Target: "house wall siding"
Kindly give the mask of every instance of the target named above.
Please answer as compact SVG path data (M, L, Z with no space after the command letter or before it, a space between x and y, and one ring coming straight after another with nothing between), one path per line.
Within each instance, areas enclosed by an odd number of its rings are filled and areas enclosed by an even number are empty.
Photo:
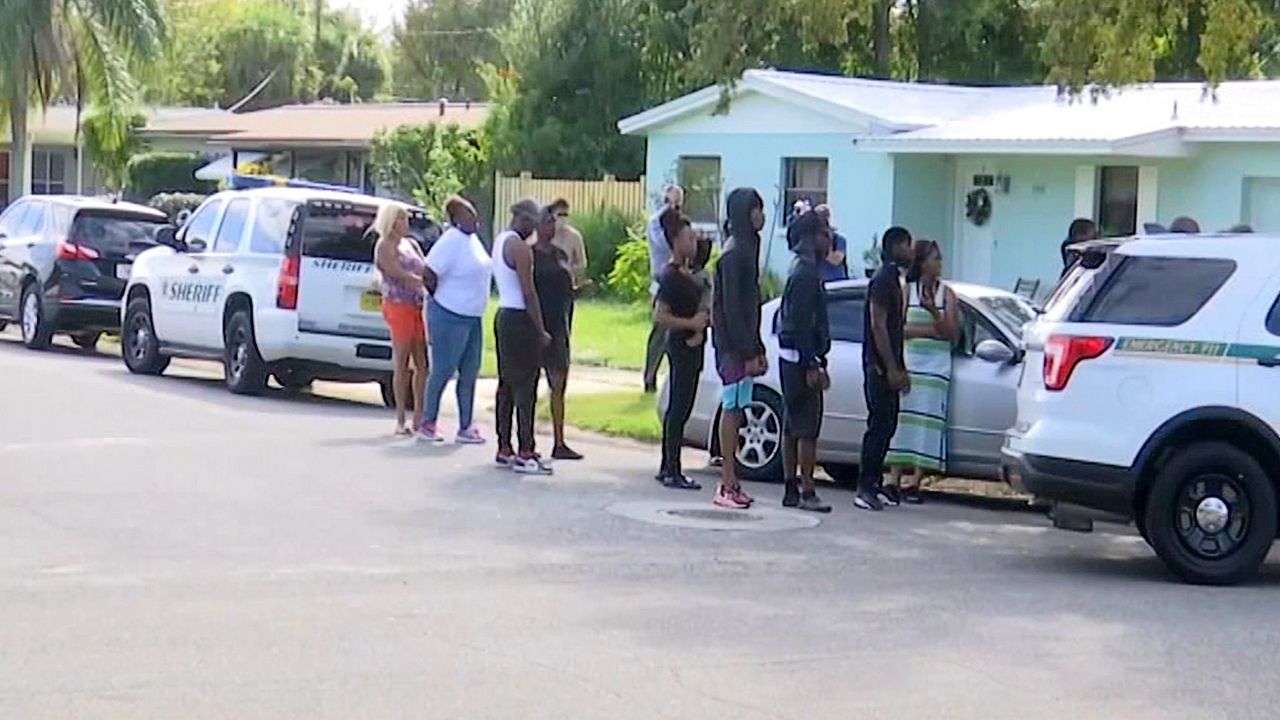
M915 237L933 240L941 245L944 258L953 258L953 212L955 205L952 190L956 164L949 157L926 155L899 155L895 160L893 224L908 228ZM861 263L861 258L854 258L850 264Z

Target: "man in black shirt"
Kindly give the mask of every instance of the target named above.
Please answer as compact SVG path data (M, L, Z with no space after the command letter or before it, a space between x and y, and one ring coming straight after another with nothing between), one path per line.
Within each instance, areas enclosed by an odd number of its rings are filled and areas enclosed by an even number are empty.
M1078 253L1069 249L1071 245L1078 243L1096 239L1098 235L1097 227L1093 220L1086 218L1077 218L1070 224L1067 237L1063 242L1060 249L1063 263L1063 273L1070 269L1078 258Z
M884 506L880 493L884 470L884 460L897 426L900 394L908 392L910 383L904 364L904 297L900 272L912 259L912 237L906 229L894 226L885 232L882 242L883 263L870 282L864 313L864 327L868 329L863 345L864 390L868 412L867 428L862 443L859 487L855 496L855 506L863 510L881 511Z

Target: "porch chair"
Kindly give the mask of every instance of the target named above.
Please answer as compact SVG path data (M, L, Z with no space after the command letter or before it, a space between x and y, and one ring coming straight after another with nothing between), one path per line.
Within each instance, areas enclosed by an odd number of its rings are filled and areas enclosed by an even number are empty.
M1039 289L1041 282L1038 278L1030 278L1020 277L1017 281L1013 292L1017 295L1029 301L1033 301Z

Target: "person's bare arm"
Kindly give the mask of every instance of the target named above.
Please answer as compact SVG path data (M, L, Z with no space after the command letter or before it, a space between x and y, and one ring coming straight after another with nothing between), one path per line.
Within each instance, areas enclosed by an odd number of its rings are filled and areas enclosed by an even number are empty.
M945 292L945 306L941 320L935 323L939 338L954 343L960 337L958 301L951 289L947 288Z
M877 351L884 366L890 371L900 370L897 360L890 347L890 340L887 327L888 311L874 297L870 299L872 332Z
M655 321L659 327L669 330L682 330L692 332L700 332L706 328L708 322L707 315L701 312L691 318L681 318L672 314L666 303L658 300L655 316Z
M397 256L398 248L384 238L379 238L375 246L375 252L376 266L383 276L401 282L412 284L422 282L422 277L403 268L400 264Z
M544 343L549 336L546 330L536 292L533 274L533 263L532 250L526 243L505 242L504 256L509 265L514 267L520 282L526 309L532 319L537 330Z

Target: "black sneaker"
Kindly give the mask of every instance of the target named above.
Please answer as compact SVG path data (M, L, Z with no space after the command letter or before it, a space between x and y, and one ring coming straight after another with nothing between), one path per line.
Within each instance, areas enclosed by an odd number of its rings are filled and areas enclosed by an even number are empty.
M700 484L682 475L675 475L663 479L663 486L670 489L697 491L703 489Z
M904 504L915 505L921 505L926 502L918 487L904 488L901 493L901 499Z
M782 504L784 507L791 508L797 507L801 501L801 496L798 485L797 480L793 478L785 480L785 489Z
M558 460L578 461L583 459L583 455L573 450L566 445L558 445L553 448L551 458Z
M884 505L878 496L875 492L865 492L860 490L855 494L854 501L854 506L859 509L877 512L884 510Z
M820 513L828 513L832 510L831 506L821 502L815 491L807 491L802 494L798 504L798 509L806 511Z
M879 498L884 505L888 507L898 507L901 503L901 493L898 487L886 485L879 490Z

